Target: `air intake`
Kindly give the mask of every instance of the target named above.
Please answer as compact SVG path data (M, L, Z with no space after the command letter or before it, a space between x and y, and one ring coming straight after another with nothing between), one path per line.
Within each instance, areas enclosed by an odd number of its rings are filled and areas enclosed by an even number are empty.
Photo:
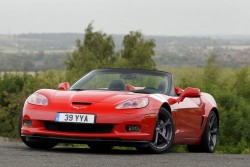
M111 124L83 124L67 123L49 122L45 122L45 129L48 130L64 132L69 132L86 133L97 133L95 134L102 133L112 133L113 127L113 125Z
M93 103L87 102L72 102L72 105L91 105Z

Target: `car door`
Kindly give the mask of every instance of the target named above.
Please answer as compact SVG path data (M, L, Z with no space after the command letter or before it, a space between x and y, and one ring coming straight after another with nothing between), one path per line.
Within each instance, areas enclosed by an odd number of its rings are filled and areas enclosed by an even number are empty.
M176 131L179 137L182 138L199 138L202 132L201 126L202 122L202 118L204 109L204 104L199 96L194 98L185 98L182 102L178 103L178 106L176 112Z

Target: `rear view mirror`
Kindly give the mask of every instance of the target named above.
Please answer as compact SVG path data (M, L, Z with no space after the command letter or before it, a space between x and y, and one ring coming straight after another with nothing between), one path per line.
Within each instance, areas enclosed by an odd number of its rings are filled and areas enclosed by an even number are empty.
M60 83L58 86L58 90L64 90L65 91L69 89L70 85L68 82L62 82L64 83Z
M137 77L137 75L132 73L130 74L131 73L127 74L121 74L120 77L122 79L136 79Z

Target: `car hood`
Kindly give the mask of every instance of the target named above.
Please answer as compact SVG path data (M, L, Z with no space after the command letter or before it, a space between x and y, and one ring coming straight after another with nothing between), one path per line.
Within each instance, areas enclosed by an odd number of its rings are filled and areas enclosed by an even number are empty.
M77 102L96 103L108 103L112 102L113 103L120 102L127 99L135 98L140 97L144 97L148 95L129 92L116 91L96 90L73 91L68 91L46 90L42 90L44 91L39 92L47 96L50 96L49 100L50 100L54 102L61 102L59 103L65 102L65 103L69 102L69 103L73 102Z

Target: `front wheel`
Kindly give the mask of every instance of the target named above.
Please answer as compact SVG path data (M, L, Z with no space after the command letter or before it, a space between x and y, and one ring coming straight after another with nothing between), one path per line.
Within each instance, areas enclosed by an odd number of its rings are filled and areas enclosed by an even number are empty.
M157 118L155 129L154 136L153 140L149 143L148 147L137 147L137 150L144 153L148 152L155 153L163 153L167 151L173 143L175 132L173 120L171 114L164 108L160 108Z
M51 142L34 142L28 141L27 142L26 137L21 136L22 120L22 115L20 115L18 124L18 128L20 137L25 145L26 145L31 148L40 149L48 149L52 148L57 145L57 143Z

